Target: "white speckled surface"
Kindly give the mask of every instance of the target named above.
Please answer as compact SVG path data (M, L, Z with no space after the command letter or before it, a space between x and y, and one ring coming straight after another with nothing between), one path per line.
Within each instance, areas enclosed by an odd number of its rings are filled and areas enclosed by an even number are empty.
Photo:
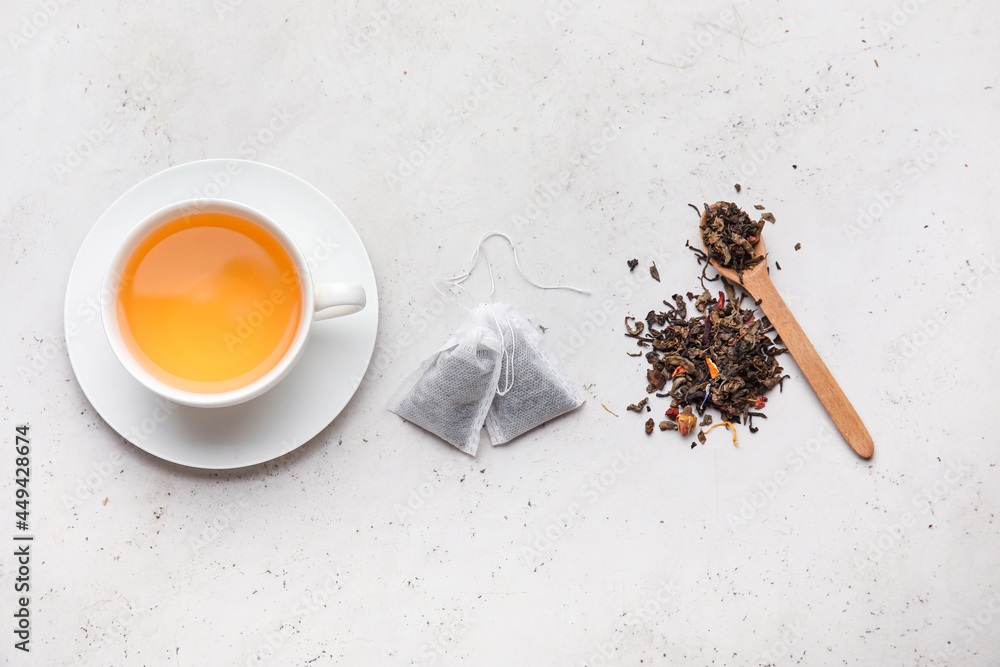
M986 0L863 3L522 1L494 5L239 1L96 3L8 0L0 10L0 134L0 277L5 318L0 321L0 412L4 444L22 421L32 424L32 653L14 652L10 616L14 600L12 448L1 449L0 657L11 665L635 665L994 665L1000 662L1000 543L995 330L1000 326L997 201L1000 9ZM349 407L311 443L276 462L230 474L199 472L160 462L123 441L95 415L75 381L63 350L63 299L69 268L88 229L108 205L135 182L168 166L206 157L242 157L282 167L314 184L345 210L370 251L378 280L382 320L374 364ZM682 243L696 234L692 204L721 198L767 205L779 221L767 231L775 282L869 426L877 453L866 463L848 451L797 370L768 405L769 419L737 449L717 430L696 450L673 434L644 435L641 418L623 409L642 395L642 364L625 356L620 320L697 286L697 267ZM503 297L539 325L589 399L582 409L510 444L469 459L384 410L395 385L461 321L461 312L437 306L430 279L462 270L479 235L494 228L515 235L533 276L589 286L594 296L536 292L518 280L500 243L493 253ZM625 283L631 257L657 262L664 284Z

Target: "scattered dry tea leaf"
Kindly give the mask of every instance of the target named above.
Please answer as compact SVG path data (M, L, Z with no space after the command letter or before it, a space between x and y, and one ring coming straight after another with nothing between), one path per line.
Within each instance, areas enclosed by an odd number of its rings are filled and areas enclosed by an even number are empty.
M645 424L645 432L650 435L653 431L654 427L654 420L650 417Z
M644 323L635 319L634 317L629 316L624 319L625 327L627 331L627 335L638 336L642 333L645 327Z
M801 249L801 243L796 243L794 247L795 250L797 251Z
M642 412L643 407L645 407L648 402L648 397L642 399L642 400L635 404L630 404L627 408L627 410L638 412Z
M627 264L629 268L630 272L634 271L638 264L638 259L632 259L627 261Z
M650 268L650 274L655 281L660 282L660 278L658 270L654 261Z

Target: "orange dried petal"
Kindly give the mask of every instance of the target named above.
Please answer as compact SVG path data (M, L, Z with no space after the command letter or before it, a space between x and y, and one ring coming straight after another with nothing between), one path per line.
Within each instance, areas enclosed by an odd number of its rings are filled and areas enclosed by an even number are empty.
M728 422L718 422L712 425L704 431L706 434L716 427L719 426L725 426L732 431L733 435L733 444L736 446L740 446L737 437L736 430L732 423Z

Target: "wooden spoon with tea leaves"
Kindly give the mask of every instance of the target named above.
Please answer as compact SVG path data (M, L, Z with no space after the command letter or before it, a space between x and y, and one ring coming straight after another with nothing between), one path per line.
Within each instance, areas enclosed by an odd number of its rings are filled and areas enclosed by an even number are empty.
M766 266L766 249L761 233L754 243L754 257L765 257L762 261L740 273L731 268L724 267L714 259L710 259L712 266L724 277L735 284L740 284L755 298L784 343L846 441L858 455L867 459L873 455L873 440L861 419L777 291L768 274ZM699 226L699 238L708 214L707 208ZM711 254L706 246L706 253Z

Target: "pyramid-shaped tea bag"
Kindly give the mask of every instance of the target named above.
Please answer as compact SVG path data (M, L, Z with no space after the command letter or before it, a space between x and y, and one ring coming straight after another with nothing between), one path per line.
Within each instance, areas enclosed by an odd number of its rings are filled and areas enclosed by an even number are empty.
M506 333L498 389L486 418L486 426L493 446L506 443L524 433L582 405L584 398L569 380L555 358L545 346L538 331L507 303L489 304L502 332Z
M475 455L484 422L493 445L504 444L530 430L581 405L584 399L560 367L554 356L546 349L537 330L508 304L487 302L471 309L466 320L441 348L424 361L416 371L406 379L390 401L389 410L436 435L466 453ZM502 236L514 247L513 242L503 234L493 233L481 238L468 272L444 283L462 291L461 283L469 277L476 264L483 242L491 236ZM586 294L584 290L566 286L546 286L533 282L523 274L514 249L515 264L524 279L539 289L565 289ZM495 287L491 265L486 258L491 280L491 298Z
M390 401L389 408L394 413L436 435L471 456L476 453L484 420L492 402L501 368L502 347L500 338L487 318L484 309L480 308L470 313L469 317L438 351L433 354L405 381Z

